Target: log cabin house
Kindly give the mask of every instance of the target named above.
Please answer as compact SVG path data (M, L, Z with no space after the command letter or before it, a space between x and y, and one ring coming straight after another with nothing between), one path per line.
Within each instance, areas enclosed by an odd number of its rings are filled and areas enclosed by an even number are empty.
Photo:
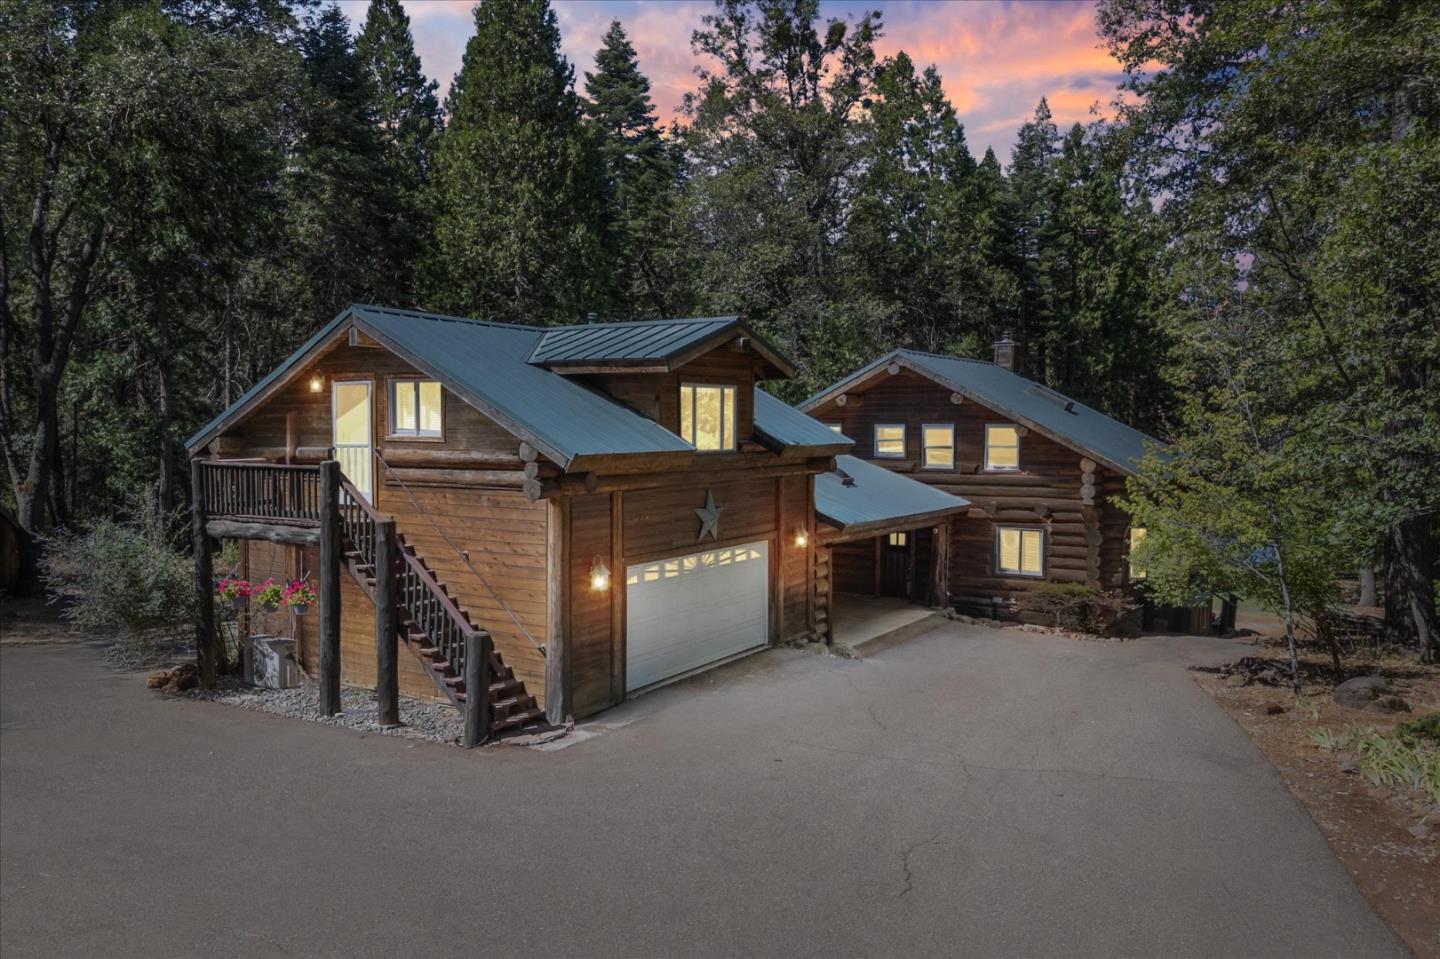
M590 715L637 693L779 642L830 636L830 543L925 529L936 546L914 589L928 601L945 602L945 523L969 506L963 499L846 455L853 442L757 388L758 381L789 377L793 366L736 317L539 328L356 304L341 313L186 443L192 460L197 588L203 612L196 643L202 682L213 681L217 660L212 558L217 539L240 540L242 577L319 580L319 615L293 619L299 665L320 680L323 710L338 712L341 683L376 688L381 722L398 722L398 694L449 701L464 711L468 744L495 732Z
M1115 502L1153 439L1114 419L1013 372L1016 344L1007 337L996 344L995 363L903 349L884 355L800 404L800 409L856 442L851 455L970 501L968 509L948 521L948 542L925 529L910 537L891 534L851 538L829 543L834 587L840 594L916 595L916 569L938 551L948 569L947 600L959 610L982 616L1040 622L1044 619L1025 604L1026 595L1041 581L1080 583L1115 590L1129 585L1128 548L1142 534Z

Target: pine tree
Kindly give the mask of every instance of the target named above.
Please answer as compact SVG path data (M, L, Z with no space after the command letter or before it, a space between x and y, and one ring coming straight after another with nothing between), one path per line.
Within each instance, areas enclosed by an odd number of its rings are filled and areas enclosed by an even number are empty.
M585 114L598 132L606 179L611 239L609 245L615 253L616 312L625 318L665 316L675 301L676 279L669 268L674 262L671 226L676 214L680 156L663 138L655 117L648 80L640 71L636 54L618 19L608 28L596 57L596 73L586 73Z
M504 320L545 323L576 321L588 311L605 312L610 273L601 240L604 188L603 167L592 137L583 126L571 68L560 52L559 26L547 0L488 0L475 6L475 30L447 99L448 125L437 146L428 199L435 221L435 243L423 270L431 307Z
M435 95L438 83L425 77L414 45L409 18L398 0L371 0L363 28L356 41L356 54L368 77L371 89L374 114L386 146L392 168L411 186L416 189L427 180L434 143L443 126L438 100Z
M1032 120L1020 128L1012 155L1008 181L1013 207L1013 261L1019 292L1013 335L1023 346L1020 362L1026 372L1053 385L1058 385L1058 375L1047 358L1052 341L1050 313L1040 275L1042 249L1049 236L1052 218L1054 165L1059 153L1060 139L1046 99L1041 98Z
M409 250L402 213L401 186L391 176L372 106L372 91L351 39L348 21L334 4L309 19L299 39L309 83L308 93L301 105L300 134L285 183L286 217L293 250L298 311L312 322L356 300L393 302L407 286Z

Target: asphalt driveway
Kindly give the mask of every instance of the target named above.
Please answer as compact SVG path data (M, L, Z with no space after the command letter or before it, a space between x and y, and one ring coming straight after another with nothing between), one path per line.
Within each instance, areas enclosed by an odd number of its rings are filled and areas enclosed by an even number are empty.
M773 650L603 714L602 724L626 724L564 749L489 748L473 752L307 724L214 704L163 699L133 676L102 669L93 650L57 647L0 649L0 954L20 956L722 956L1406 956L1403 946L1372 912L1270 765L1184 671L1185 662L1223 657L1232 647L1221 641L1164 639L1098 644L950 624L862 662Z

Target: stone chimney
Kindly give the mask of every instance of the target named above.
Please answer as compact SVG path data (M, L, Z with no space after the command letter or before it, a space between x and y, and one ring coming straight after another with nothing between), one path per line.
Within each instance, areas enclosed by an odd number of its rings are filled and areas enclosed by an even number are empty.
M1017 343L1010 338L1009 334L1005 333L994 345L994 364L1013 372L1015 367Z

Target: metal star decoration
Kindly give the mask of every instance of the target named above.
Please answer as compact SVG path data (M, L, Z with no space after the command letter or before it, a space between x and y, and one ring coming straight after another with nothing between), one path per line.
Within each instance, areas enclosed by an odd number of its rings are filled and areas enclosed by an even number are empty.
M722 508L715 505L712 490L707 489L706 502L705 507L693 510L701 521L701 529L697 542L703 542L708 533L714 541L718 541L718 525Z

